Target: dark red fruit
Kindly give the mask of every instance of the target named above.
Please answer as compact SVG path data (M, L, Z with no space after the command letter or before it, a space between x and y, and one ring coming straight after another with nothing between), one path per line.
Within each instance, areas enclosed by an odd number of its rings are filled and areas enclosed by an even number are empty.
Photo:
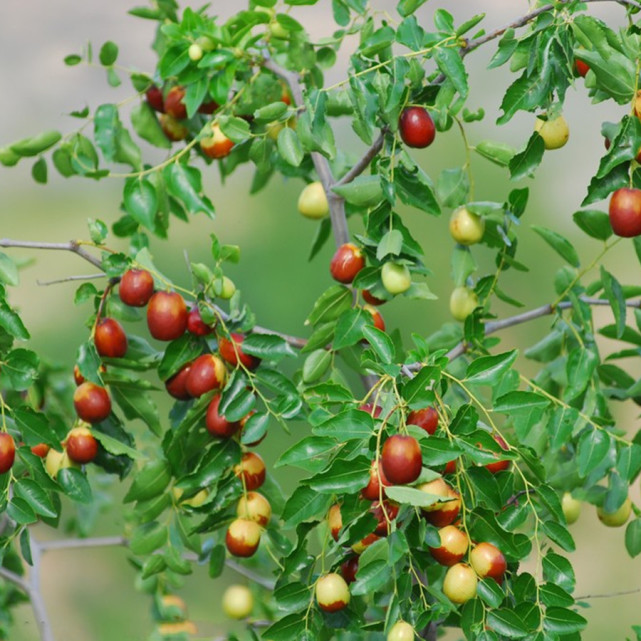
M98 452L98 443L88 428L84 427L79 427L71 430L65 442L65 449L70 459L75 462L81 464L85 464L91 462L96 456Z
M399 506L385 499L382 504L378 501L374 502L370 510L373 515L378 521L377 526L373 533L379 536L387 536L389 533L389 521L393 521L397 517L399 510Z
M390 486L390 483L386 477L382 467L380 459L376 467L376 461L372 462L370 470L370 478L368 484L361 492L362 497L367 500L376 501L381 498L381 484L382 486L382 497L385 498L385 492L384 487Z
M91 382L85 382L76 388L73 398L75 410L79 418L89 423L96 423L100 422L108 417L111 411L111 401L108 393L106 389Z
M433 435L438 427L438 412L432 407L430 406L425 408L413 411L407 416L407 425L415 425L425 430L428 434Z
M183 101L185 94L184 88L180 86L174 86L168 93L164 101L164 108L166 113L179 120L187 117L187 113L186 106Z
M622 237L635 237L641 235L641 190L634 188L620 188L613 193L609 205L609 216L611 225L615 234Z
M196 336L205 336L209 334L213 331L212 328L203 321L197 306L193 306L188 315L187 326L187 331Z
M207 101L209 102L202 103L198 109L199 113L210 115L214 113L220 106L217 102L213 101Z
M206 425L207 429L212 435L223 438L228 438L232 436L239 430L241 426L239 421L231 422L226 420L224 416L219 414L218 410L222 396L218 394L214 396L209 405L206 416Z
M169 341L176 339L183 335L187 326L187 320L188 314L184 300L180 294L173 292L159 291L154 294L149 301L147 312L147 322L151 335L158 340Z
M164 105L164 99L162 90L158 86L153 85L146 91L146 99L150 107L154 110L158 112L164 113L165 110Z
M177 373L168 379L165 383L166 390L170 395L178 400L189 400L191 397L186 387L186 381L190 371L191 363L188 363L181 368Z
M40 443L30 448L30 449L33 454L39 457L44 459L47 455L50 449L50 446L44 443Z
M154 281L152 276L147 270L130 269L123 274L119 286L119 294L121 301L130 306L137 307L143 307L148 303L154 292Z
M190 396L197 398L210 391L223 388L226 377L226 370L224 365L220 358L213 354L204 354L193 361L188 375L186 379L185 387Z
M233 556L245 558L253 555L259 546L261 533L261 527L254 521L247 519L236 519L230 523L226 536L226 546L228 550Z
M418 148L424 148L430 145L433 141L435 137L435 127L432 119L427 110L422 107L408 107L403 110L399 120L399 131L402 139L407 146Z
M582 77L585 77L590 69L589 65L586 63L580 60L576 59L574 63L575 69L578 74Z
M341 574L347 583L350 584L356 580L356 574L358 570L359 562L359 555L353 555L340 565L340 570Z
M365 403L360 405L358 409L365 412L369 414L374 418L379 418L382 411L381 407L377 405L375 406L369 403Z
M396 434L387 439L383 445L381 458L383 470L387 479L393 484L405 485L414 481L420 476L422 468L422 454L420 446L417 440L411 436L406 435Z
M490 463L485 465L486 469L493 474L509 469L510 465L510 461L506 459L500 459L495 462ZM500 446L505 451L509 450L509 447L505 440L500 436L496 434L492 434L493 438ZM498 460L498 455L496 455Z
M366 305L362 308L366 311L371 315L374 326L379 330L384 332L386 328L384 320L380 312L376 309L370 305Z
M242 344L245 338L243 334L237 333L231 333L231 340L224 338L219 338L219 351L222 358L228 363L235 367L238 366L239 361L248 369L252 370L257 368L260 363L260 359L254 356L246 354L242 351Z
M266 475L266 468L263 459L257 454L253 452L248 452L243 455L239 464L234 467L234 472L237 477L244 481L245 487L248 491L256 490L264 483Z
M361 250L355 245L351 243L346 243L337 248L330 264L330 273L335 280L341 283L348 284L352 282L358 273L362 270L365 265L365 258Z
M383 304L387 302L386 300L378 298L371 294L370 290L362 290L361 294L363 298L367 303L371 305L378 306Z
M82 384L85 380L84 376L81 374L79 366L75 363L73 373L75 382L77 386ZM105 365L101 365L99 368L99 373L103 374L107 371Z
M113 318L102 318L96 327L94 337L94 343L97 351L100 356L112 358L122 358L126 353L128 344L127 337L121 324Z
M3 474L9 471L13 465L15 458L15 443L13 437L9 434L5 432L0 432L0 474Z

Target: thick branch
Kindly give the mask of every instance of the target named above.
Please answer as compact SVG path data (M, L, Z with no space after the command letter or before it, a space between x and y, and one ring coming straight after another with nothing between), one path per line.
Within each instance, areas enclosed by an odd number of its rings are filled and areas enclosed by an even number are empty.
M330 216L335 244L337 247L348 242L350 238L346 217L344 199L332 191L335 181L327 158L318 152L311 152L311 157L317 174L326 194L330 211ZM271 59L264 61L264 67L268 69L286 81L290 87L295 103L300 106L304 105L303 88L299 73L287 70Z
M70 241L66 243L32 242L34 241L18 241L5 238L0 240L0 247L11 248L26 248L50 250L56 250L69 251L75 253L80 256L85 260L100 269L102 269L101 261L93 256L82 247L78 241Z
M31 590L30 586L27 581L18 575L11 571L5 568L0 566L0 576L6 580L12 583L22 590L26 595L31 596Z

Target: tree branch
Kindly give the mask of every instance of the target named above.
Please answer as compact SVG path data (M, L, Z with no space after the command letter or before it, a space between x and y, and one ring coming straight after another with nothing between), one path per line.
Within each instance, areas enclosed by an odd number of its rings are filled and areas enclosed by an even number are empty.
M42 281L38 280L36 281L39 286L48 286L67 282L76 281L84 281L105 278L107 274L103 273L96 273L98 274L78 275L73 275L57 279L46 281Z
M100 269L102 269L101 261L93 256L77 241L70 241L66 243L35 242L31 241L18 241L6 238L0 239L0 247L11 248L26 248L50 250L67 251L75 253L88 262Z
M385 134L387 133L387 128L384 129L363 156L334 186L341 186L352 182L354 179L365 171L375 156L379 153L383 146L385 138Z
M0 566L0 577L1 577L17 586L19 588L29 596L31 595L31 588L27 581L15 573L11 571L6 568Z
M128 540L120 536L114 536L112 537L101 537L89 538L67 539L44 541L37 543L42 551L66 549L75 549L99 547L120 546L128 546Z
M311 158L317 174L327 196L334 239L336 247L349 242L350 236L347 224L344 199L332 191L335 182L328 159L319 152L311 152ZM304 105L303 87L299 74L286 69L271 59L264 60L263 66L285 80L290 87L295 103L300 106Z

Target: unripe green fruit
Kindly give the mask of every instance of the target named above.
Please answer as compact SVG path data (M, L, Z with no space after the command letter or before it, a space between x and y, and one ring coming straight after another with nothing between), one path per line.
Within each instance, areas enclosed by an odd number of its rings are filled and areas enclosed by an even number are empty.
M449 225L450 234L457 243L468 246L479 242L483 237L485 229L485 222L483 218L471 212L467 208L463 207L457 210L452 214Z
M388 262L383 265L381 272L381 278L383 286L389 293L394 295L402 293L406 291L411 287L412 281L409 269L406 265L393 262Z
M582 502L572 497L571 493L565 492L562 498L562 508L567 524L570 525L576 522L579 518Z
M476 293L468 287L457 287L452 292L450 299L450 312L455 319L462 322L471 314L478 305L479 302Z
M197 43L193 43L189 48L188 53L190 59L195 62L199 61L203 56L203 50L201 46Z
M222 286L221 291L219 297L225 300L231 299L236 291L236 287L234 283L229 277L223 276L222 281Z
M632 506L629 496L620 507L614 512L607 512L601 507L596 508L598 517L603 524L609 527L619 527L625 524L630 517Z
M304 216L311 219L321 219L327 216L329 212L329 206L326 194L321 182L316 181L307 185L302 191L298 200L298 208L300 213Z
M546 150L553 150L563 147L567 142L569 138L569 127L567 122L564 117L561 115L551 120L544 120L537 118L535 125L535 129L543 139Z
M415 630L409 623L402 621L398 621L390 630L387 636L387 641L414 641L415 637Z
M222 605L223 610L228 617L235 619L243 619L247 617L251 614L253 608L254 602L253 596L250 590L246 586L240 585L230 585L223 594Z

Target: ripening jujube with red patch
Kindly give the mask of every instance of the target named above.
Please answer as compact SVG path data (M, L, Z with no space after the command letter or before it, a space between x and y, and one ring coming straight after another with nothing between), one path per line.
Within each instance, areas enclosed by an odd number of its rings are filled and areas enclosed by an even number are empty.
M399 505L395 504L388 500L384 500L383 502L377 501L372 504L370 511L377 520L378 522L374 533L379 536L387 536L390 531L390 522L395 520L399 511Z
M185 387L190 396L197 398L210 391L220 389L224 386L226 378L226 370L224 365L220 358L213 354L204 354L195 359L191 364L189 372L186 378Z
M439 497L439 501L425 507L421 508L427 520L433 525L439 527L443 527L452 524L458 517L461 505L461 500L459 494L440 477L434 480L420 485L418 489L428 494Z
M154 282L153 277L147 270L139 269L130 269L123 274L120 281L118 293L120 298L125 304L135 307L143 307L149 302L154 292Z
M266 467L262 458L254 452L248 452L242 455L241 462L234 467L234 473L243 481L245 486L248 491L257 489L264 483L266 476Z
M402 485L410 483L414 481L419 477L422 467L422 454L420 446L418 442L414 437L406 435L396 434L387 439L383 445L381 456L382 467L386 477L390 483Z
M50 446L44 443L39 443L31 447L30 449L32 453L40 458L45 458L50 450Z
M15 443L13 437L6 432L0 432L0 474L4 474L10 470L14 463L15 457Z
M213 332L213 328L205 323L202 319L200 312L197 306L195 306L188 312L187 327L187 331L196 336L205 336L210 334Z
M119 358L124 357L127 351L128 341L124 330L119 322L112 318L103 318L96 326L94 336L94 342L97 351L100 356L112 358Z
M186 384L191 368L191 363L187 363L176 373L169 378L165 383L165 387L168 393L174 398L178 400L187 400L191 398L191 396L187 390Z
M345 608L350 603L350 596L349 589L346 582L341 575L334 573L329 573L319 578L316 584L315 592L317 602L320 608L327 612L336 612Z
M225 337L219 338L219 351L221 356L226 362L235 367L240 363L249 370L254 370L260 365L260 359L252 355L246 354L242 351L242 346L245 336L239 333L231 333L229 339Z
M181 295L175 292L158 291L152 295L149 301L147 309L147 322L149 330L152 336L158 340L167 341L175 340L184 334L187 327L187 320L188 314L184 300Z
M111 412L111 400L109 394L106 389L91 382L86 381L76 388L73 398L75 410L79 418L89 423L97 423L102 421L108 417Z
M438 426L439 419L438 414L435 408L429 405L428 407L412 411L408 414L406 422L409 425L415 425L425 430L428 434L432 435L435 433Z
M179 120L187 118L187 109L185 103L183 102L185 95L185 89L179 85L171 88L164 98L164 109L165 113Z
M364 305L363 310L367 312L371 315L374 327L384 332L386 328L384 320L381 314L377 309L370 305Z
M262 494L250 490L247 494L242 496L239 501L237 507L237 516L242 519L248 519L255 522L262 527L266 527L271 517L272 511L270 503Z
M352 282L358 273L362 270L365 265L365 258L362 251L358 247L352 243L346 243L338 247L330 263L330 272L333 278L337 281L344 284L348 284Z
M356 575L358 571L359 563L359 555L352 555L345 561L341 564L340 568L340 572L347 584L353 583L356 579Z
M64 445L69 458L76 463L83 464L89 463L97 456L98 450L98 442L88 428L84 427L78 427L71 430L67 436Z
M466 533L453 525L449 525L439 529L440 546L429 548L431 554L438 563L445 566L451 566L463 560L469 548L469 539Z
M493 578L497 583L501 584L507 567L506 559L503 554L497 547L490 543L486 542L482 542L474 546L470 554L470 564L479 577L484 578Z
M377 464L375 460L373 461L370 468L370 477L368 483L361 492L362 497L368 500L374 501L378 500L382 497L385 498L385 487L391 485L391 484L386 477L383 469L381 460L379 459Z
M340 532L343 526L342 517L340 507L338 504L335 504L330 507L327 518L328 524L332 538L336 541L338 541L340 534Z
M499 455L497 455L498 460L495 462L489 463L485 465L485 468L493 474L496 474L502 471L509 469L510 465L510 459L500 459ZM497 434L493 434L492 437L499 445L503 450L508 451L509 447L506 441L501 436Z
M225 540L227 549L233 556L245 558L252 556L256 551L260 543L261 533L261 528L255 521L244 518L237 518L231 522L227 530Z

